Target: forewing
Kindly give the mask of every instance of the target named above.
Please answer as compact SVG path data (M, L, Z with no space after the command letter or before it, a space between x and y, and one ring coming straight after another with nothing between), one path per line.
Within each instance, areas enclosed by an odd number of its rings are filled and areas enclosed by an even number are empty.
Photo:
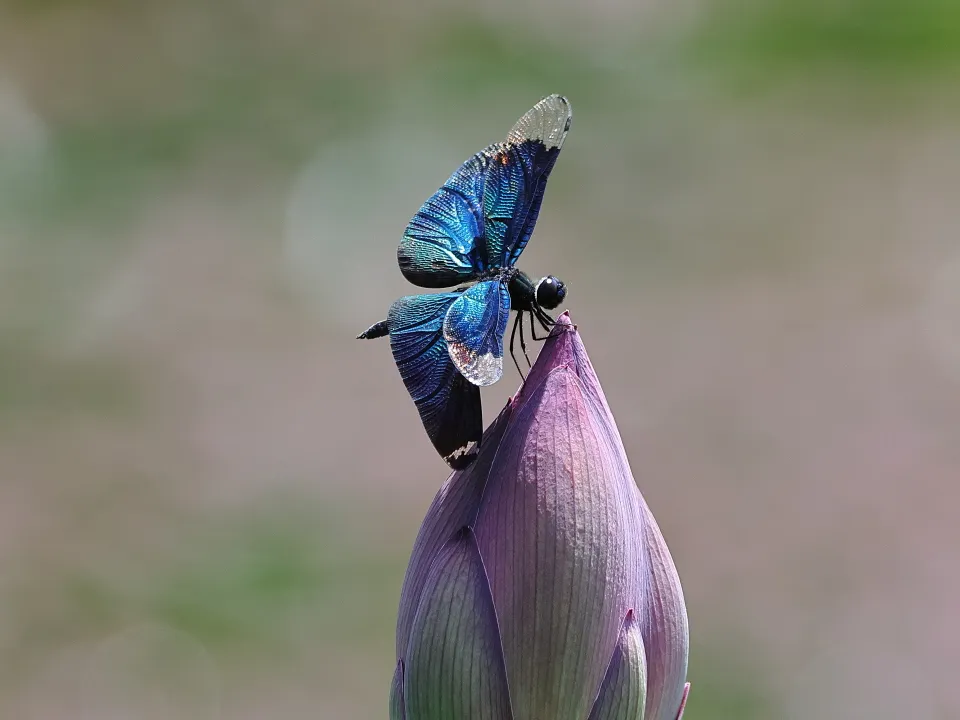
M461 295L457 292L403 297L391 306L388 316L392 352L403 381L419 412L424 428L437 451L452 468L457 469L468 466L477 454L482 433L482 414L479 388L466 380L452 362L443 333L444 319L449 309Z
M477 240L483 237L484 229L482 202L484 177L491 154L486 150L478 153L465 162L434 195L427 200L407 226L398 250L398 261L402 272L408 281L418 286L434 288L449 287L476 277L485 269L486 255L478 250Z
M503 360L503 339L509 317L510 297L507 287L498 279L479 283L469 288L450 306L443 323L443 335L448 346L449 354L457 368L473 385L486 386L495 383L502 376Z
M512 266L518 259L533 232L539 213L548 178L558 156L572 121L572 111L569 101L561 95L550 95L539 102L517 121L504 142L492 147L483 187L483 211L485 220L486 264L492 268Z

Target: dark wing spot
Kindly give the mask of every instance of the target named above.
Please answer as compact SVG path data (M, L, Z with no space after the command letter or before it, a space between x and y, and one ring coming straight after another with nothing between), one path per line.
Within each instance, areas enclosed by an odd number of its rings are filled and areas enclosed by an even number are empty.
M479 453L480 442L471 440L443 458L446 463L454 470L460 470L465 468L471 464L476 458Z

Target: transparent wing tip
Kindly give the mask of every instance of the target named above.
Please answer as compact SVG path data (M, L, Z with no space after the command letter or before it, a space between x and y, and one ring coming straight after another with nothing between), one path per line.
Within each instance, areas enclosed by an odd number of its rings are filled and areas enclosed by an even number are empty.
M456 367L467 380L473 384L482 387L494 384L501 378L503 370L503 358L497 356L492 352L481 354L476 353L462 343L448 341L448 348L449 354Z
M519 119L508 135L507 142L517 144L527 140L541 140L548 149L560 148L572 123L572 108L568 99L564 96L557 94L553 94L545 97Z

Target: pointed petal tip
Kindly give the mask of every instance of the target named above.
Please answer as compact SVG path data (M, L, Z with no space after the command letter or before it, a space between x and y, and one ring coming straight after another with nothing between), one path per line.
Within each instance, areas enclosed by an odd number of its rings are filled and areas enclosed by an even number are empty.
M513 407L523 405L554 369L562 366L575 364L579 354L584 354L575 325L570 321L569 313L565 311L556 320L533 366L511 403Z
M688 697L691 687L691 683L687 682L685 685L677 715L675 720L682 720L684 713Z
M565 368L578 378L590 396L609 414L609 409L596 374L576 325L571 320L569 311L565 311L559 315L530 372L509 406L515 410L526 403L552 372L561 368Z
M397 665L391 686L389 698L389 714L390 720L406 720L406 716L405 703L403 693L404 669L404 661L400 659Z
M565 310L556 318L554 326L551 331L550 335L557 335L563 332L577 332L578 327L571 319L569 310Z

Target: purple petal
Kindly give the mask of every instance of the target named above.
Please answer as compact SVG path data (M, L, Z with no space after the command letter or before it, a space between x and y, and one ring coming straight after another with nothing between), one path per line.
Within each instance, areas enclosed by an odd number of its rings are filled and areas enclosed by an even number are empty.
M546 378L550 373L559 367L569 367L583 383L586 393L599 404L604 414L608 416L612 430L616 432L616 427L596 375L576 326L572 322L568 312L564 312L557 319L554 327L544 343L538 358L518 394L515 405L522 405L526 399Z
M625 642L644 651L647 675L645 720L679 720L686 697L687 621L679 579L663 538L634 482L619 432L576 328L565 312L558 320L525 384L488 430L475 464L449 477L432 504L418 536L403 587L397 635L397 655L404 660L406 717L510 717L511 704L516 720L582 720L592 710L605 720L621 707L628 711L631 700L605 700L622 683L609 679L626 632L623 619L629 608L636 608ZM486 715L476 715L484 692Z
M566 366L576 373L588 396L597 403L605 420L599 426L613 453L617 458L622 481L631 487L633 511L626 513L628 528L627 533L636 543L635 563L627 572L638 579L632 585L634 592L628 600L629 607L637 608L647 658L648 690L645 717L649 720L672 720L683 695L687 669L689 637L687 616L679 577L663 537L654 518L635 483L621 438L600 384L579 334L565 312L559 318L523 390L558 366ZM520 391L519 405L524 402L524 392Z
M405 720L406 716L403 692L404 670L403 661L399 660L397 665L394 677L392 682L389 702L390 720Z
M675 713L683 696L688 662L688 623L682 590L677 571L658 525L635 483L620 435L595 372L576 328L570 322L568 313L560 316L548 342L556 343L551 350L555 363L563 362L575 371L587 392L601 407L606 420L601 427L618 460L620 473L632 490L634 510L627 514L630 521L629 533L639 544L636 556L639 560L640 581L633 585L637 592L629 600L630 606L637 609L647 658L648 688L645 720L675 720Z
M638 490L636 494L643 520L643 543L646 553L646 565L648 580L640 619L647 659L648 691L645 718L649 720L674 720L684 694L688 660L688 622L682 590L677 572L657 523Z
M631 609L626 615L618 642L601 686L599 694L588 720L639 720L643 718L646 689L645 653L639 626Z
M433 563L439 552L461 528L473 525L478 511L490 465L495 455L511 412L509 405L484 433L479 454L476 460L464 470L452 474L443 485L428 510L415 542L401 592L396 641L398 658L402 658L408 643L414 616L419 606L424 584Z
M476 526L477 542L488 571L504 644L504 656L515 715L519 719L583 720L592 706L616 644L629 597L639 594L637 543L630 536L636 523L635 487L624 481L618 458L612 453L603 424L609 421L565 359L563 341L546 345L536 365L554 368L545 376L532 373L520 395L492 468Z
M439 554L424 584L421 604L413 621L404 669L404 697L408 716L419 720L512 720L509 694L504 668L497 620L483 564L472 532L466 527Z

